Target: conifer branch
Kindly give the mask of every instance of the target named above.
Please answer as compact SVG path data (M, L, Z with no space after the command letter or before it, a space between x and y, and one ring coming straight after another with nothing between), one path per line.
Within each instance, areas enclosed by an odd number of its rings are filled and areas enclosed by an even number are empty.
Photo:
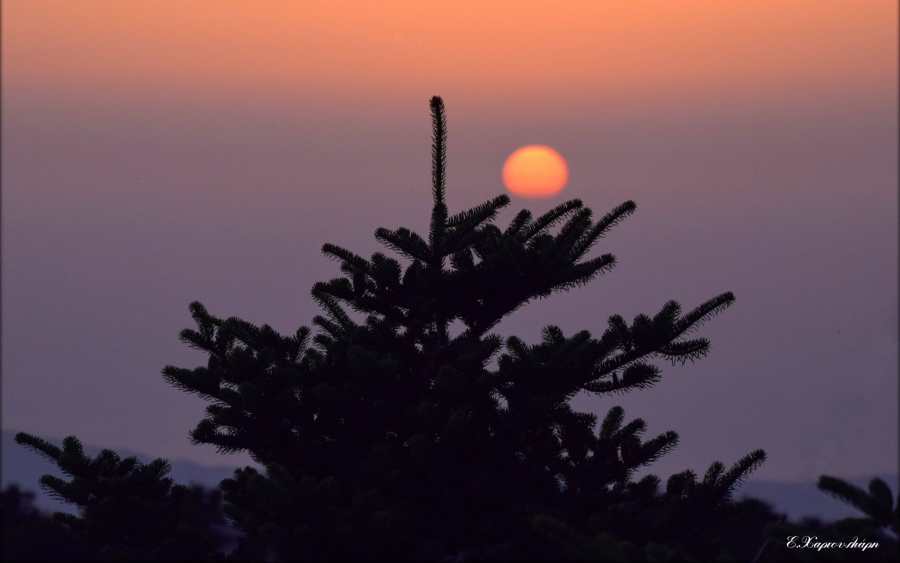
M893 518L892 511L893 501L890 490L884 482L879 479L873 479L869 485L870 492L838 478L822 475L819 479L817 486L823 492L835 498L853 506L875 521L881 526L890 526Z
M427 263L430 257L430 252L428 244L417 234L405 228L401 228L394 231L382 228L378 228L375 233L376 238L387 246L398 252L404 256L412 260L417 260Z
M175 387L191 394L196 394L202 398L215 399L219 398L220 385L219 381L220 377L214 374L207 368L203 366L190 370L173 366L166 366L162 371L162 375L166 381Z
M866 491L859 487L843 480L825 475L822 475L819 479L817 486L822 491L837 499L852 505L864 513L869 509L867 495Z
M364 273L369 274L370 270L370 265L368 261L354 253L338 246L326 243L322 248L322 253L327 257L339 260L352 266L356 269Z
M52 498L58 501L77 505L80 507L88 504L88 499L87 494L80 495L77 490L73 490L68 482L58 477L49 474L42 476L39 480L40 487Z
M335 322L339 324L344 331L350 331L358 326L345 312L333 297L318 289L314 288L312 292L313 297L327 312L330 318Z
M767 457L765 451L761 449L757 449L742 458L736 462L718 479L717 484L720 490L729 498L735 487L746 479L750 474L761 466L765 461Z
M646 465L651 463L670 452L676 447L680 439L678 434L673 431L668 431L642 444L641 449L642 465Z
M599 433L599 437L603 439L610 439L618 433L624 420L624 409L618 405L609 410L602 423Z
M671 361L673 365L677 362L684 364L688 361L694 361L706 355L710 348L710 342L704 338L682 341L672 342L660 348L659 353L662 357Z
M671 475L667 481L666 492L667 496L678 498L683 498L690 494L697 484L695 471L691 470L684 470L686 471Z
M616 258L611 254L606 254L584 262L567 267L551 274L547 285L555 291L563 291L575 287L579 287L585 285L598 276L610 272L616 265Z
M46 459L55 463L58 459L62 452L60 448L49 442L40 438L23 432L18 432L15 436L16 443L25 446Z
M869 496L873 501L873 506L877 509L871 516L884 526L890 526L892 515L892 508L897 504L900 509L900 503L895 503L890 489L884 481L878 478L873 478L868 485Z
M637 436L641 435L646 430L647 424L642 418L638 418L633 420L621 428L618 433L618 438L621 440L628 437Z
M377 252L372 255L371 262L373 266L372 274L377 282L392 290L397 290L401 284L402 272L401 265L395 260Z
M539 234L543 233L557 222L563 219L572 212L583 207L583 204L580 199L574 199L565 202L557 206L546 213L523 228L520 236L523 241L527 241Z
M434 206L440 205L446 207L445 195L446 165L446 143L447 139L446 120L446 114L442 97L435 96L430 99L430 105L432 116L432 190Z
M518 212L504 232L506 236L514 237L518 238L523 229L527 227L531 220L532 215L529 210L523 210Z
M622 361L622 363L631 363L624 370L621 380L615 371L602 370L611 374L610 380L597 378L595 373L594 379L584 384L583 388L588 391L600 394L617 393L622 393L637 389L645 389L651 387L661 379L660 370L655 366L637 362L631 364L634 360Z
M572 245L571 258L574 261L583 257L608 230L633 213L636 208L634 202L629 200L618 206L608 213L589 229L585 230L577 242Z
M543 268L555 262L562 263L569 257L569 251L578 239L591 223L590 218L592 214L591 210L586 208L582 208L577 210L571 218L565 223L548 248L544 249L537 263L537 268ZM560 260L553 260L560 256Z
M714 317L732 305L735 300L733 292L725 292L703 303L688 313L675 324L673 337L677 337L683 334L694 330L708 320Z
M510 203L510 197L504 194L496 197L484 203L465 211L452 216L447 221L447 227L463 230L470 230L475 228L485 221L494 219L499 211Z
M433 139L432 150L432 190L434 203L431 218L429 235L430 259L426 262L433 267L441 267L444 256L444 237L447 226L447 218L448 214L445 195L446 175L446 144L447 138L446 115L442 99L435 95L430 102L432 113Z

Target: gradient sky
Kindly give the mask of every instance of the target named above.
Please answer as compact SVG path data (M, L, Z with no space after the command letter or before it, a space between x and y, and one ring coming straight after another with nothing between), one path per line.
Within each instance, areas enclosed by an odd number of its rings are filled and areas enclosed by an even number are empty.
M519 309L498 330L534 342L545 323L600 334L609 315L653 314L670 298L689 308L725 290L736 293L737 305L700 329L714 344L710 356L692 365L665 368L659 386L622 397L578 396L575 406L603 414L615 403L648 422L650 432L679 431L681 445L652 467L663 476L688 468L701 472L715 459L730 463L759 446L770 454L759 478L795 480L895 472L898 464L898 8L894 0L444 2L4 1L2 12L2 428L58 438L75 433L82 441L207 463L243 465L247 459L188 444L187 433L202 416L204 403L167 385L158 373L166 363L193 368L205 359L177 341L178 330L192 325L186 306L199 299L217 316L236 316L291 333L319 312L308 294L312 284L341 274L319 251L326 241L366 254L379 249L371 235L377 227L426 229L430 199L430 95L443 95L449 116L448 199L452 212L503 192L500 171L505 158L523 144L554 146L569 163L569 185L545 201L515 199L501 223L525 206L538 213L575 196L600 214L631 198L639 211L609 234L597 250L617 254L618 267L589 286Z

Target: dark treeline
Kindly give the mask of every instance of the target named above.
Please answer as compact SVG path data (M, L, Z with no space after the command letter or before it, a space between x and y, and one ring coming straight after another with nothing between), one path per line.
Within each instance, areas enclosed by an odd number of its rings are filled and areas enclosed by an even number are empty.
M185 500L187 512L193 515L191 525L199 538L204 538L201 551L182 542L179 546L168 537L158 536L159 546L137 548L107 527L107 533L90 537L66 525L57 517L39 511L32 505L34 494L11 484L0 494L0 561L163 561L167 560L232 561L249 559L239 533L227 523L221 508L221 493L195 486ZM816 519L806 519L798 523L786 523L783 516L764 506L752 520L745 520L728 531L723 539L730 557L722 560L767 562L772 561L897 561L898 512L887 510L889 496L884 496L884 483L875 478L871 483L868 492L837 479L823 476L819 488L860 509L860 517L825 523ZM641 549L604 531L592 539L557 521L537 516L533 526L566 548L558 553L560 561L694 561L701 560L672 545L647 543ZM814 543L847 542L857 538L862 542L877 542L879 546L866 549L834 548L824 550L788 548L788 540L793 539L794 545L802 545L806 538L815 538ZM443 559L449 561L497 560L510 553L488 548L459 553ZM83 511L85 518L97 518Z
M0 494L0 561L57 561L146 560L171 561L224 559L224 554L233 552L240 534L225 518L221 504L221 492L195 485L184 489L184 495L176 499L179 505L175 514L164 511L159 519L152 516L160 504L148 502L147 494L130 492L118 509L114 507L114 495L105 495L97 502L80 506L80 519L64 513L46 514L33 506L34 493L22 490L15 484L6 487Z
M49 558L48 549L72 558L120 560L598 560L801 560L815 550L784 548L786 529L771 509L756 499L734 501L734 488L766 459L759 449L728 465L716 461L702 476L687 470L665 479L636 473L678 445L675 431L645 438L646 423L611 405L603 417L572 410L569 399L582 392L604 397L651 387L663 377L658 362L684 363L704 357L711 343L693 332L735 302L732 293L722 293L686 311L673 300L652 315L637 315L631 322L612 314L600 336L546 326L538 344L490 332L502 319L528 302L585 284L615 267L612 254L587 257L596 243L637 208L629 200L598 218L578 200L568 201L538 217L521 210L504 229L493 221L510 200L504 195L452 216L444 200L447 128L442 100L431 99L433 135L432 208L428 235L421 236L405 228L376 230L375 237L402 260L377 252L368 259L328 243L323 254L338 262L344 276L314 285L312 295L325 312L290 336L235 318L217 318L196 302L190 308L197 328L181 331L182 342L209 355L207 364L193 369L166 366L162 374L171 385L207 400L206 415L189 434L193 443L214 445L221 453L245 451L265 469L239 468L213 492L174 484L166 460L143 463L108 450L87 457L76 437L66 438L61 447L24 433L15 439L55 463L68 478L42 477L43 490L78 507L79 515L56 514L51 520L29 508L27 496L12 488L4 492L4 549L20 549L13 558ZM857 505L867 515L852 525L805 523L805 527L849 542L848 531L883 544L877 550L831 549L832 556L869 558L897 552L886 530L896 527L896 504L882 483L860 493L829 481L822 487ZM241 531L237 544L228 546L223 517Z

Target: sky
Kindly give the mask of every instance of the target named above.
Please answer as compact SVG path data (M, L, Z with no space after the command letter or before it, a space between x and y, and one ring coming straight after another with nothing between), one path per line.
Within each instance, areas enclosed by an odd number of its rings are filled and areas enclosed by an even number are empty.
M663 381L650 390L614 397L577 396L573 405L602 415L614 404L647 421L649 435L676 429L681 445L650 468L663 477L689 468L702 473L715 459L729 464L758 447L769 455L757 478L800 481L826 474L849 477L898 471L898 8L894 0L664 1L257 2L144 0L59 2L4 0L2 12L2 428L57 439L74 434L86 442L205 464L244 465L247 455L221 456L211 447L190 445L187 434L203 416L204 402L168 386L159 373L166 364L195 368L205 357L178 342L178 331L192 325L187 304L198 299L217 317L236 316L290 333L319 313L309 294L313 283L341 275L337 265L319 253L327 241L367 255L380 249L372 235L376 228L406 226L426 233L430 203L430 96L442 95L448 111L448 203L455 212L503 193L502 162L518 147L537 143L555 148L568 163L568 185L546 200L514 197L500 224L525 207L539 213L575 197L600 214L631 198L638 212L607 235L594 253L613 252L619 265L587 287L540 300L515 312L496 329L536 343L545 324L602 334L608 315L654 314L671 298L688 309L724 291L734 291L737 303L698 332L712 341L711 355L694 364L663 368Z

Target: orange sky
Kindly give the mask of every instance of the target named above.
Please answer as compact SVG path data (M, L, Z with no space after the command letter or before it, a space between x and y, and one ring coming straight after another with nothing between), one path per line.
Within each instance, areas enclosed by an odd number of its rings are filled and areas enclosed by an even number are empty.
M237 101L264 100L290 106L292 100L343 110L362 94L386 100L421 100L437 92L462 106L500 107L550 99L572 110L601 106L621 109L633 104L728 104L826 92L836 100L873 91L873 84L882 86L883 96L895 97L897 10L894 0L782 0L771 2L729 0L536 2L514 1L437 3L424 1L364 2L107 1L3 1L3 77L6 93L16 96L50 88L78 95L157 95L199 100L213 96Z

